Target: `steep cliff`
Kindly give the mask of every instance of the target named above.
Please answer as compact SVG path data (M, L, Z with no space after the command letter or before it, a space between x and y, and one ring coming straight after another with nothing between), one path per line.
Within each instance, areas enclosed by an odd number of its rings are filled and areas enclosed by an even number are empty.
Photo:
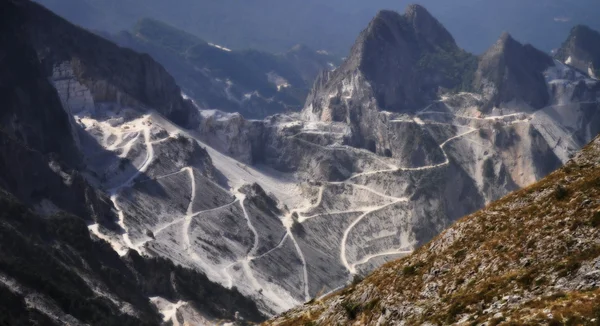
M143 108L152 107L182 126L194 126L198 124L198 114L191 102L182 99L180 90L171 76L148 55L138 53L128 49L122 48L111 42L90 32L73 25L41 6L28 1L19 1L18 6L18 14L26 24L27 33L48 76L58 66L66 64L72 66L74 78L88 89L96 102L106 102L126 106Z
M500 38L480 59L479 66L475 74L474 90L484 96L483 111L488 111L495 107L509 104L517 107L530 106L533 111L549 105L550 95L543 72L554 65L551 57L529 45L522 45L511 37L508 33L504 33Z

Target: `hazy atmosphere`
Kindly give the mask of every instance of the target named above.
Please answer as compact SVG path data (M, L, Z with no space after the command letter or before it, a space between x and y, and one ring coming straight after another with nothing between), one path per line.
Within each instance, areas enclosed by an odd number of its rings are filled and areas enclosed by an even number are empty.
M171 1L159 0L38 0L41 4L79 25L88 28L112 33L130 29L140 18L154 18L196 35L206 40L235 49L255 48L272 52L281 52L301 43L317 50L322 49L340 56L346 56L357 35L380 9L403 11L411 2L396 0L285 0L255 0L249 1L227 0L218 1L188 0ZM448 28L462 48L478 54L482 53L505 31L510 33L521 42L530 43L546 52L558 48L574 25L585 24L595 29L600 29L600 23L597 18L600 2L593 0L510 0L502 1L480 0L425 0L415 2L423 5Z
M386 0L0 0L0 325L183 326L476 325L597 325L600 318L600 4L597 0L427 0L414 3Z

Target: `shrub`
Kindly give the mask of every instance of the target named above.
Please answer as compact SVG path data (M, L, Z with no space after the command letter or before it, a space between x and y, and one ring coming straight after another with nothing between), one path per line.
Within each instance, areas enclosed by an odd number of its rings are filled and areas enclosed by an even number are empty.
M566 198L568 194L568 190L561 185L557 185L557 186L554 191L554 196L556 200L562 200Z
M353 303L349 301L345 301L341 304L346 312L349 319L352 320L356 319L356 317L360 311L360 305L356 303Z
M593 227L600 227L600 211L598 211L594 213L590 221L590 225Z
M457 316L463 312L465 308L463 304L458 302L455 302L449 307L446 318L446 323L450 324L454 322Z
M410 266L405 266L402 271L402 274L406 276L411 276L416 274L416 267L412 265L408 265Z

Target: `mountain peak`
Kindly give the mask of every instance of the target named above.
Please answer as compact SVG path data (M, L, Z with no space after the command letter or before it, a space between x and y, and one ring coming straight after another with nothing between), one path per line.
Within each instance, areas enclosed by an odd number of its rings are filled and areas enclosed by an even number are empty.
M498 41L500 43L506 43L515 41L511 34L505 31L505 32L502 33Z
M547 104L549 96L545 79L542 72L554 65L551 57L529 45L524 45L516 40L508 33L504 32L493 46L482 56L475 77L475 89L486 95L488 102L482 109L486 110L514 100L522 101L537 110Z
M370 24L366 31L376 37L381 37L385 38L386 34L391 34L397 37L411 38L423 45L434 46L456 46L454 38L438 20L430 14L428 10L421 5L413 4L408 6L403 14L390 10L383 10L379 11Z
M570 35L575 35L589 34L593 34L600 35L600 33L599 33L588 26L580 24L575 26L571 29Z
M555 55L557 59L570 65L582 71L595 78L600 78L600 33L584 25L577 25L572 29L568 38Z
M418 4L409 4L405 10L405 14L404 15L408 18L412 20L419 19L435 19L429 12L426 8Z
M349 57L331 77L326 88L331 87L330 91L317 90L313 93L322 95L316 97L317 102L330 97L324 93L329 93L339 85L341 79L358 74L367 81L369 92L376 101L378 109L396 112L411 112L422 108L436 98L439 89L464 89L463 85L471 85L470 81L464 82L472 76L476 68L476 58L458 47L453 37L438 20L433 17L424 7L417 5L410 5L403 14L388 10L383 10L378 13L358 38ZM351 110L340 107L318 103L306 106L319 116L323 109L337 113L331 115L337 121L345 121L349 119ZM309 102L315 100L309 97Z
M416 34L419 38L424 39L431 44L442 46L456 46L454 38L447 30L425 7L413 3L406 8L404 16L407 21L411 23Z

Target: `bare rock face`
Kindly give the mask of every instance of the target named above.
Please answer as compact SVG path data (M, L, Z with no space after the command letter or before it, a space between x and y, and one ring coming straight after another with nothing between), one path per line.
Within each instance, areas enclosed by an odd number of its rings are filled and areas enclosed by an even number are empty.
M600 79L600 33L584 25L577 25L571 31L569 37L556 53L555 58L577 69L593 78Z
M337 90L345 92L346 98L360 77L364 79L381 109L394 112L413 112L435 97L440 87L449 89L460 88L462 80L457 79L454 74L463 73L473 66L475 57L458 48L452 36L426 9L418 5L410 5L403 16L393 11L381 11L361 34L355 44L349 57L343 65L329 76L327 86L323 85L323 78L317 81L316 86L322 85L322 92L333 95L337 84L344 80L345 89ZM343 100L342 96L331 97L309 98L307 105L313 105L312 111L316 116L322 115L330 104L334 106ZM342 121L354 113L335 112L331 115L334 121ZM451 63L457 67L441 67ZM357 72L361 76L354 76Z
M421 109L438 97L439 92L445 90L468 90L476 65L476 57L460 49L448 31L420 5L410 5L403 16L393 11L381 11L359 36L348 59L336 71L319 76L309 97L303 115L312 120L345 122L351 125L353 130L353 139L349 142L354 146L365 148L383 155L401 152L390 147L390 141L378 114L379 110L409 114Z
M552 58L530 45L521 45L506 32L482 57L475 75L474 86L475 91L483 94L486 102L482 109L486 111L494 107L514 101L530 106L534 110L540 109L549 103L548 89L543 72L554 65Z
M123 106L154 108L177 123L183 126L196 126L198 122L198 114L192 103L181 98L181 92L174 79L148 55L140 54L128 49L122 48L88 31L73 26L41 6L23 2L21 5L24 19L27 23L27 32L35 49L49 75L55 67L69 61L77 80L88 88L97 102L117 103Z
M515 190L528 186L562 165L600 130L598 109L600 83L526 45L521 45L506 34L478 63L470 66L470 76L459 83L450 78L463 61L456 59L455 44L443 47L439 44L452 39L421 7L411 6L405 15L382 11L360 37L351 55L337 70L319 74L302 114L281 114L259 121L248 121L239 116L205 111L203 125L198 132L204 142L238 160L249 173L237 172L230 178L244 184L256 183L273 194L287 208L281 211L281 220L286 229L283 240L265 257L255 259L257 269L247 275L280 275L264 283L281 285L298 302L332 291L357 275L366 274L386 261L406 255L433 238L458 219ZM433 298L439 288L433 283L418 293ZM491 93L473 87L489 77ZM266 290L257 300L268 302L279 302ZM290 264L299 267L301 278L287 268ZM291 190L289 180L298 185L302 196ZM412 101L412 107L391 104ZM229 269L235 280L238 270Z
M74 135L76 131L71 123L71 118L63 107L54 87L47 79L34 50L27 41L22 12L13 5L6 5L2 11L2 37L0 41L2 54L0 79L3 108L0 113L0 162L0 186L11 192L20 200L37 208L44 214L52 214L61 209L82 216L91 221L96 220L110 225L115 218L108 200L102 193L90 186L76 169L81 168L83 161Z

